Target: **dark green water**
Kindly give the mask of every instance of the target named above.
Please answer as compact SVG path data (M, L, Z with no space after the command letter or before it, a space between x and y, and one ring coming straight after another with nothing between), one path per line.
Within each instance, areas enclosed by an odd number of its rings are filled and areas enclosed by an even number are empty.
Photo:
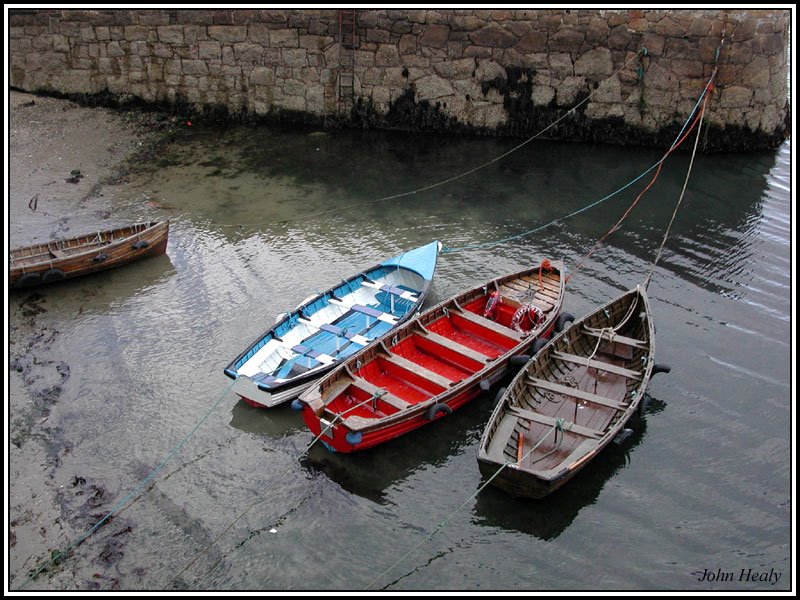
M567 215L615 191L658 161L660 151L537 142L471 175L428 191L380 202L375 199L424 187L462 173L512 148L518 141L349 132L318 134L239 128L222 131L195 127L114 195L119 219L170 218L169 256L43 290L53 326L61 332L52 351L69 359L71 380L49 418L60 426L69 449L59 467L65 486L77 472L103 484L105 499L81 522L85 531L159 465L219 399L207 420L127 509L78 548L71 560L75 589L87 586L104 552L119 551L105 568L123 589L296 590L718 590L771 591L788 588L791 579L792 369L790 143L771 154L697 156L683 203L648 291L657 327L656 360L671 365L672 373L655 377L649 385L650 409L626 445L609 449L567 486L544 501L518 501L491 487L467 501L483 483L476 462L477 444L495 392L481 397L446 419L366 453L338 457L317 446L300 456L313 437L289 406L261 412L228 395L222 369L281 313L309 295L389 256L438 238L452 250L513 236ZM592 254L570 280L564 308L578 316L645 280L680 193L690 158L686 153L669 158L658 180L617 232ZM441 255L430 304L489 278L558 258L572 269L624 211L650 178L646 177L623 193L575 217L511 241ZM739 580L743 569L782 574L778 583ZM699 581L705 571L735 574L732 581ZM27 296L11 296L11 319ZM80 498L66 497L65 513L82 505Z

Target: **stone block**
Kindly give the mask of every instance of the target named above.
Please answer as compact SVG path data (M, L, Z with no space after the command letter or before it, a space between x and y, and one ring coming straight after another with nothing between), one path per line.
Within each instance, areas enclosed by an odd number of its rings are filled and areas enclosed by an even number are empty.
M540 31L530 31L522 36L519 41L514 47L520 52L525 53L541 53L547 51L547 33Z
M269 32L270 45L274 47L285 48L299 48L299 35L297 30L291 29L276 29Z
M210 40L208 41L202 41L198 42L198 58L202 60L220 60L222 56L222 47L220 41Z
M613 66L611 52L608 48L600 47L585 53L576 59L574 66L574 73L577 75L586 75L596 77L609 75L614 71Z
M571 106L575 101L579 93L586 92L586 81L583 77L577 76L568 76L559 84L556 91L557 105L563 107Z
M419 38L418 45L425 46L431 46L437 48L445 48L449 38L450 28L446 25L432 24L425 27L424 33Z
M392 67L400 65L400 60L398 50L396 46L387 44L380 44L375 55L374 64L379 67Z
M261 45L248 42L241 42L233 44L235 58L238 64L251 64L260 63L263 51L263 47Z
M753 91L752 90L742 86L732 86L727 88L721 89L720 105L725 108L742 108L750 106L753 95Z
M210 38L225 43L243 42L247 39L248 27L241 25L213 25L208 27L207 31Z
M452 95L454 91L452 84L448 81L436 75L429 75L419 79L414 82L419 99L426 99L430 100L444 97Z
M561 79L574 74L574 69L572 60L570 54L566 53L552 53L548 55L549 68L551 76Z
M190 59L181 61L182 71L184 75L196 76L205 75L208 73L208 68L206 62L203 60L196 60Z
M553 87L544 85L534 85L532 91L532 101L537 106L547 106L553 101L556 91Z
M469 39L474 45L492 48L508 48L517 44L520 40L512 33L496 23L490 23L490 24L475 31L469 34Z
M618 76L612 76L600 82L592 94L592 101L599 103L611 103L618 104L622 102L621 85Z
M474 58L463 58L465 59L452 60L436 63L433 65L435 73L447 79L458 79L471 77L476 68L476 62Z
M248 35L247 36L247 40L253 43L257 43L263 45L269 45L269 29L267 25L263 23L252 23L247 26Z
M149 30L145 27L136 25L129 26L124 26L124 38L128 41L145 41Z
M308 66L307 56L308 50L296 48L283 48L281 51L282 60L284 65L288 67L304 67Z

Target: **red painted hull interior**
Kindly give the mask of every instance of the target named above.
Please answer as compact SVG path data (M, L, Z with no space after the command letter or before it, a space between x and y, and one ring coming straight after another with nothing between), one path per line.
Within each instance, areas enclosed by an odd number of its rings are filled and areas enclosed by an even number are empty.
M454 382L458 382L470 376L481 369L483 365L477 361L458 353L453 350L440 345L420 335L414 334L391 348L394 353L406 359L446 378Z
M536 331L540 337L551 331L560 309L563 290L557 277L546 284L533 288L535 275L528 275L528 279L502 281L497 301L486 311L491 291L490 285L463 295L465 302L451 301L441 304L401 330L393 338L385 340L373 351L357 355L330 385L321 387L328 395L316 411L306 407L303 411L308 427L318 436L330 422L331 428L322 435L321 440L337 451L350 452L374 446L405 434L461 406L479 394L481 380L492 375L501 376L508 368L508 361L517 349L528 349L536 337L521 335L532 324L521 321L518 327L513 327L515 314L534 298L547 314L547 321Z

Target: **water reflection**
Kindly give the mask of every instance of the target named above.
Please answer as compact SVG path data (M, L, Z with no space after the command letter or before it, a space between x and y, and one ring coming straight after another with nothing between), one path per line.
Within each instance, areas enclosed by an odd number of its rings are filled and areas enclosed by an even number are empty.
M386 502L385 494L388 489L401 483L419 470L441 466L452 456L463 453L476 442L489 415L489 395L482 395L449 416L385 444L359 453L347 455L329 452L320 444L315 445L301 461L302 466L310 473L321 473L349 492L382 504Z
M380 199L425 187L461 173L509 150L509 140L416 136L395 132L338 131L324 134L260 127L227 129L195 128L174 148L147 195L193 212L195 221L236 244L305 245L315 240L337 243L376 234L428 228L448 246L486 244L536 228L594 202L637 177L660 159L661 153L653 149L632 153L624 148L605 148L599 153L595 147L551 142L535 142L477 172L438 188L384 200ZM682 208L678 214L660 266L697 285L728 291L745 275L740 266L752 263L751 234L763 211L762 200L775 159L772 153L697 156ZM671 156L654 186L645 194L620 231L615 233L587 266L587 271L639 258L630 273L640 278L654 258L680 193L689 160L688 152ZM500 252L503 246L525 252L545 246L575 260L587 252L601 231L610 228L652 177L652 172L600 206L531 235L513 240L492 249Z
M472 521L478 525L522 532L544 540L553 540L563 533L575 519L582 509L594 503L605 485L615 474L629 465L632 451L644 440L646 432L646 419L634 417L628 426L634 433L619 446L612 442L591 462L568 483L545 498L538 500L513 498L501 490L489 484L477 497ZM651 401L646 414L653 414L663 409L663 403Z
M30 293L35 293L47 299L69 314L103 314L136 296L146 293L151 289L162 284L176 274L176 270L167 253L137 261L119 268L115 268L61 281L55 284L11 291L12 303L16 297L23 303Z
M300 414L290 408L289 404L279 406L269 410L252 407L240 399L234 405L231 411L231 417L230 426L244 432L267 436L274 438L290 436L307 430Z

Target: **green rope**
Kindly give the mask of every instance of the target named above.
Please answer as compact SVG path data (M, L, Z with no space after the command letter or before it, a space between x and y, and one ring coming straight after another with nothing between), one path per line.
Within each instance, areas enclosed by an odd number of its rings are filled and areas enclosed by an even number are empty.
M231 389L235 382L235 379L227 386L223 392L194 427L168 454L156 468L129 493L122 499L86 533L77 540L68 545L63 551L57 550L52 551L50 559L29 573L27 578L20 588L24 587L36 579L40 573L54 564L58 564L67 558L72 550L81 544L115 514L164 468L167 462L180 450L212 413Z
M253 508L259 504L267 500L264 494L294 468L294 464L291 464L259 493L255 499L220 533L172 578L172 582L177 582L178 578L191 567L205 554L241 519ZM365 404L386 394L386 390L380 390L367 399L337 414L320 432L297 457L299 459L305 455L311 448L318 441L340 420L349 412Z
M452 517L477 496L482 491L507 467L516 463L504 463L492 476L442 521L437 525L435 529L407 552L403 555L393 564L382 572L367 585L365 589L369 589L391 570L398 565L425 543L430 540L444 528ZM559 430L563 432L564 418L559 418L553 426L545 432L539 441L527 452L523 456L521 460L523 460L537 449L545 440L550 433Z
M618 189L602 198L580 208L566 215L559 217L539 226L521 233L496 240L485 242L478 242L457 247L443 246L441 254L446 254L488 247L529 236L546 228L584 212L608 200L628 188L665 162L691 122L693 117L706 96L708 84L704 89L681 129L667 152L655 163L650 167ZM714 79L713 73L709 82Z

